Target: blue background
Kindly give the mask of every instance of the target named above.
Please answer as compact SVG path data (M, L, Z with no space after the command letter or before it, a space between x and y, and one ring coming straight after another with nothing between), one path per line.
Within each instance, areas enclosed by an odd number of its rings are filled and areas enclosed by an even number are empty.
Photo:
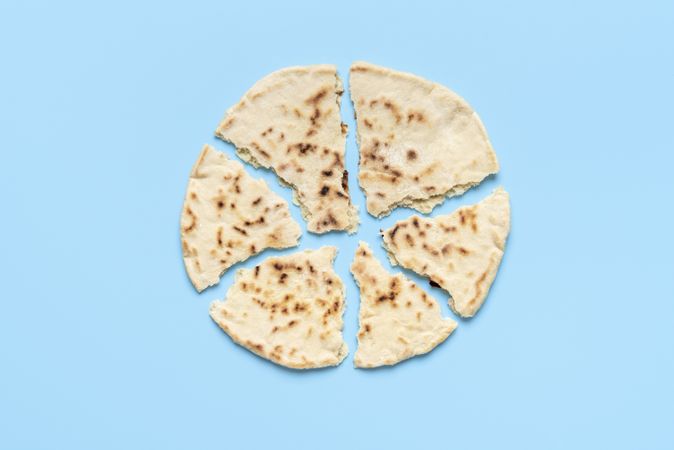
M477 2L360 4L356 2L258 4L254 2L166 3L111 2L107 4L7 1L0 2L0 190L1 196L0 449L161 448L165 449L260 448L557 448L674 449L674 238L672 166L674 162L674 7L672 2L558 2ZM354 202L361 206L361 226L356 237L303 235L301 249L336 243L340 249L336 266L346 285L348 302L344 333L352 354L339 368L301 373L280 368L238 347L212 323L206 311L210 300L223 297L233 278L233 270L215 287L198 296L187 280L181 260L178 223L188 172L204 142L233 155L233 148L212 138L221 115L260 77L283 66L334 62L345 79L351 62L358 58L412 72L451 87L472 103L486 125L502 166L499 174L463 196L443 203L434 216L480 200L500 184L512 195L512 231L500 272L483 310L434 351L387 370L353 370L359 293L347 269L359 239L367 240L384 260L377 231L412 213L403 209L379 222L364 213L364 196L356 184L357 152L351 102L345 95L343 115L350 128L346 153ZM291 195L270 173L246 167L289 200ZM268 251L241 265L249 267L278 252ZM432 290L446 315L450 314L442 291Z

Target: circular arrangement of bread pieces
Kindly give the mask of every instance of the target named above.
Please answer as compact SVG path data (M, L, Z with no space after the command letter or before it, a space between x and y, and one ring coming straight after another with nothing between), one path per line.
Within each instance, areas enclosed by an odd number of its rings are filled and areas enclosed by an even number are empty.
M301 234L300 225L291 218L287 202L271 191L263 180L257 180L248 175L240 163L229 159L221 152L205 144L190 174L181 220L181 236L184 262L189 277L198 292L218 282L221 276L230 266L268 248L286 248L296 246Z
M367 244L361 242L356 252L351 271L360 289L360 310L359 314L360 328L358 335L358 346L355 356L355 367L370 368L386 365L392 365L411 357L429 352L448 337L458 325L454 320L442 317L439 305L417 285L402 275L393 275L386 271L372 253Z
M356 62L350 68L350 91L357 118L357 137L360 153L359 183L366 195L368 212L377 217L385 216L398 206L407 206L426 213L449 197L461 194L491 174L498 172L499 166L485 129L479 117L461 97L447 88L417 76L362 62Z
M238 104L229 109L216 130L216 136L235 145L240 157L251 164L271 169L294 191L294 200L300 207L310 232L323 233L334 230L356 231L358 224L357 210L351 203L348 190L348 175L344 163L347 126L341 122L340 101L343 88L334 65L313 65L302 67L291 67L274 72L257 82L243 97Z
M227 293L225 301L214 301L210 307L210 316L234 341L260 356L283 366L298 369L316 368L338 365L349 352L341 334L343 324L342 315L345 307L343 283L333 269L332 265L337 252L335 247L326 246L316 250L308 250L282 257L272 257L252 269L242 269L237 272L236 280Z
M398 222L391 228L382 232L384 246L392 262L429 278L432 285L441 287L451 295L450 305L455 312L463 317L472 317L483 304L500 265L510 227L510 215L509 196L505 190L498 188L489 196L475 205L460 208L451 214L428 218L414 216Z

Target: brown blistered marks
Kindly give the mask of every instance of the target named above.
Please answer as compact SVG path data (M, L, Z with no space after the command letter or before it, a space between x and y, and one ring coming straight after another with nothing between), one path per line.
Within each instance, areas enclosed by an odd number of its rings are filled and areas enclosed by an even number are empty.
M420 311L416 313L416 317L417 321L421 321L421 318L422 314Z
M443 255L451 255L453 247L452 244L446 244L446 245L442 247L441 251Z
M364 119L363 122L366 127L370 129L374 128L373 127L372 123L367 119Z
M389 237L393 243L395 236L395 234L396 234L400 227L400 226L396 224L394 228L389 232Z
M422 300L426 305L428 308L432 308L434 305L434 303L430 300L428 300L428 297L426 293L422 293Z
M313 105L317 104L328 94L328 90L327 88L323 88L315 94L307 99L305 101L306 104L313 104Z
M465 256L471 253L468 250L463 247L458 247L458 250L461 255Z
M479 297L481 296L482 290L482 284L485 280L487 276L487 274L489 270L486 270L475 283L475 291L476 289L475 295L469 302L470 305L474 305Z
M191 192L190 194L190 198L193 200L197 200L197 194L195 192Z
M323 176L330 177L333 175L333 171L331 170L323 170L321 173Z
M269 127L269 128L262 132L261 135L262 137L266 137L269 134L273 132L273 127Z
M340 125L342 134L345 135L348 133L348 126L345 122L344 124L342 121Z
M252 203L253 206L256 206L261 202L262 198L263 197L259 197L255 199Z
M260 149L258 150L261 155L268 159L270 159L270 154L264 150Z
M264 348L262 344L256 344L249 340L248 341L247 339L246 344L248 347L253 349L259 353L264 353Z
M312 126L316 126L318 121L321 117L321 111L319 108L315 108L313 113L310 117L310 121L312 125Z
M256 246L253 244L251 244L250 249L251 253L256 253L257 251Z
M236 226L231 227L236 231L243 235L247 236L248 235L247 231L237 226Z
M280 142L284 141L285 137L285 135L282 131L279 135L279 139L278 137L279 142Z
M223 129L227 129L228 128L232 125L235 119L233 118L235 117L231 117L228 119L223 123L221 128Z
M465 208L467 209L459 210L460 222L462 226L469 225L473 232L477 232L477 216L473 208Z
M414 240L410 234L408 233L405 234L405 239L407 243L409 246L413 246L415 245Z
M318 131L314 128L310 128L307 132L305 136L308 137L310 137L316 134L317 132Z
M385 198L385 194L382 192L376 192L375 195L380 198Z
M254 271L254 277L256 277L257 278L259 274L260 268L259 264L258 266L255 266Z
M390 111L394 118L396 122L396 123L400 123L402 117L400 113L399 108L392 101L388 100L387 99L384 103L384 107Z
M407 122L410 123L416 120L417 121L421 123L425 122L426 121L425 117L421 112L415 111L410 111L407 115Z
M299 109L295 108L294 109L293 111L296 117L301 118L303 117L303 115Z
M183 232L188 233L192 231L196 228L197 223L197 219L195 213L191 210L192 209L188 207L185 209L185 213L191 218L191 222L188 226L184 227Z
M419 221L417 217L414 217L412 221L413 226L418 229L419 227Z
M456 232L457 228L454 226L444 226L443 224L442 229L447 233L449 233Z
M349 192L348 181L348 171L346 170L345 169L342 173L341 185L344 191L348 193Z
M218 247L223 247L223 243L222 236L223 228L221 227L220 226L217 230L216 234L216 238L218 245Z
M320 195L323 196L329 195L328 194L330 189L329 187L324 185L321 189L320 191Z
M279 278L279 284L284 284L286 279L287 279L288 275L286 273L282 273Z
M417 152L413 149L409 149L408 151L407 149L406 156L408 161L413 161L417 159Z
M301 303L297 302L299 303L295 303L293 310L297 313L307 311L309 307L309 305L305 303Z
M328 213L325 219L321 222L323 226L334 225L332 226L337 226L338 224L337 220L331 212L328 212Z
M312 153L316 151L316 147L314 144L308 143L297 143L299 144L289 145L287 148L287 153L291 153L293 150L297 151L299 155L304 155L308 153Z
M436 191L436 188L433 186L426 186L428 187L424 187L424 189L425 191L430 193Z
M439 256L440 252L437 250L430 247L425 243L423 243L421 247L429 253L430 253L434 256Z
M442 286L436 282L432 279L430 279L429 282L430 286L434 287L435 288L439 288Z

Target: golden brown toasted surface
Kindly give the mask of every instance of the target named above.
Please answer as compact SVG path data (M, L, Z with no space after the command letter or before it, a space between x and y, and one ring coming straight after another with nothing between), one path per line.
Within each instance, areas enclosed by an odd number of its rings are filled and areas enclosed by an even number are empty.
M242 269L237 272L237 276L224 301L216 301L211 304L210 316L234 341L260 356L280 365L296 369L317 368L338 365L349 352L341 334L343 324L342 317L345 306L344 289L342 281L331 267L337 251L335 247L322 247L317 250L309 250L282 257L270 258L252 269Z
M447 197L460 194L499 170L497 159L479 117L462 98L445 87L416 76L363 62L357 62L352 65L350 73L350 91L357 118L357 137L360 153L359 182L366 194L368 212L377 217L385 216L398 206L408 206L423 212L429 212Z
M434 300L413 282L401 275L392 275L376 260L367 244L361 242L357 250L350 270L360 288L360 310L359 314L360 328L358 335L358 346L355 356L356 367L369 368L394 364L411 357L429 352L448 337L457 326L456 322L448 318L442 318L440 308Z
M286 68L268 75L253 86L238 103L228 111L216 131L217 136L234 144L240 157L253 165L272 169L284 183L293 188L295 201L301 208L309 231L319 233L335 230L355 231L358 224L357 209L351 204L348 188L348 176L344 161L347 129L340 116L340 100L343 89L335 67L330 65L311 66Z
M247 174L239 162L228 159L223 153L205 145L191 172L181 218L181 237L184 261L188 275L196 289L200 291L218 282L222 274L231 266L269 248L285 248L297 245L301 232L299 225L291 218L288 205L282 198L271 191L263 180L255 180Z
M510 229L510 216L509 195L500 187L482 201L474 205L460 208L452 214L429 218L414 216L398 222L392 227L382 233L384 245L393 264L397 264L428 277L433 285L441 287L451 294L450 305L455 312L464 317L473 316L483 304L498 270L503 255L505 243Z

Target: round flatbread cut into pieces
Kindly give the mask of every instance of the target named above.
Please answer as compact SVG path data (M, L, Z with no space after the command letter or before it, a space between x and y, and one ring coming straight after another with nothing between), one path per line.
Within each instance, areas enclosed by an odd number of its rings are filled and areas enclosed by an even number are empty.
M317 250L308 250L282 257L271 257L252 269L239 269L234 283L228 292L224 301L214 301L210 307L210 316L235 342L256 354L277 364L294 369L318 368L337 365L344 359L348 352L342 333L345 298L343 283L333 269L332 265L337 252L335 247L324 246Z
M463 207L450 214L429 218L414 216L398 222L392 227L382 232L384 246L392 263L397 264L429 278L432 285L445 289L451 296L449 303L453 310L462 317L471 317L477 312L484 302L499 268L510 227L510 217L509 194L499 187L489 196L475 205Z
M357 139L360 151L359 183L366 195L368 213L378 217L388 215L395 207L406 206L427 214L447 197L459 195L499 170L497 159L480 118L460 96L445 87L411 74L396 71L364 62L356 62L350 68L350 91L357 119Z
M411 357L429 352L445 340L457 328L457 322L448 318L443 318L438 303L413 282L401 275L393 275L386 271L365 243L361 242L356 252L351 271L360 289L360 302L358 346L355 356L355 367L370 368L395 364Z
M210 286L218 283L221 276L229 267L269 248L285 248L297 246L301 232L300 226L290 215L288 203L270 190L263 180L256 180L246 173L241 163L227 158L225 154L205 145L191 172L180 223L183 258L188 275L194 286L200 292Z
M303 67L291 67L274 72L257 82L243 97L238 104L229 109L216 130L216 136L235 145L239 156L256 167L261 166L274 171L283 183L293 188L295 203L299 205L310 232L323 233L335 230L345 230L352 234L358 228L358 211L351 203L348 188L348 174L345 168L345 149L347 126L341 122L340 101L343 88L334 65L315 65Z

